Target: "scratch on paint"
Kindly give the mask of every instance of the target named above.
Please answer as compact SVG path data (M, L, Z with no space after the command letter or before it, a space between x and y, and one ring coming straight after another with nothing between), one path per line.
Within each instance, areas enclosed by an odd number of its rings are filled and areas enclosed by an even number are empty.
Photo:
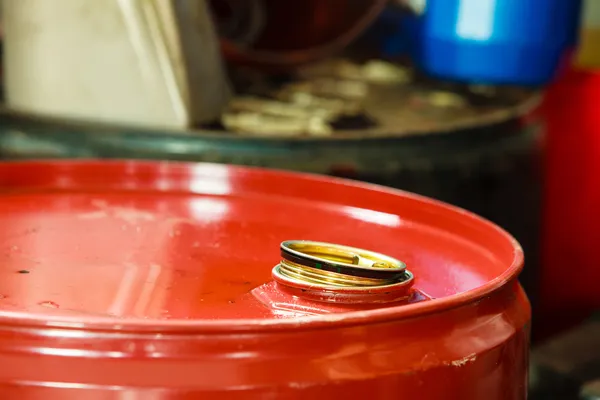
M468 363L473 362L477 359L477 355L474 353L471 354L461 359L450 362L451 365L457 367L461 367L467 364Z

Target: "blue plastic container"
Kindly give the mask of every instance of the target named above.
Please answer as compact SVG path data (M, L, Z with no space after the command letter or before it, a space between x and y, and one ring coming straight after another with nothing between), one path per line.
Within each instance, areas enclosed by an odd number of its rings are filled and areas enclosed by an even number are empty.
M424 11L411 25L415 38L413 56L417 65L427 73L441 78L460 81L494 84L540 85L550 82L576 43L581 9L581 0L428 0Z

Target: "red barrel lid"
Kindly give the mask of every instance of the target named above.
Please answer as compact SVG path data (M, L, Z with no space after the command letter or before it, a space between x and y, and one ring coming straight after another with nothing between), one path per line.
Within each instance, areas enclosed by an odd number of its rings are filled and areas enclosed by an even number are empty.
M220 165L155 162L65 162L0 163L0 239L2 262L0 268L0 323L18 323L151 330L189 329L200 330L263 329L350 323L408 317L419 313L442 310L479 299L515 279L522 268L523 256L519 244L502 229L468 212L427 198L387 188L325 177ZM350 311L340 315L305 318L282 318L248 293L272 280L272 269L280 260L280 242L291 239L303 239L341 244L371 250L402 260L414 275L414 286L431 300L366 311Z

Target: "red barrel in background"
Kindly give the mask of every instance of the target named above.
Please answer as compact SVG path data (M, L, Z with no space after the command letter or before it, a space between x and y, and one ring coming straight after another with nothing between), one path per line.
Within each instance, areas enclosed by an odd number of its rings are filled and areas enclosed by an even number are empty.
M547 121L546 136L546 157L545 200L540 314L536 314L536 330L543 336L556 333L580 322L600 307L600 292L598 285L600 278L600 255L598 248L600 241L598 230L600 217L600 72L573 69L548 90L544 106L544 113Z
M579 45L574 64L569 71L547 90L543 109L546 121L546 152L545 203L540 310L536 313L535 336L545 337L577 324L592 313L600 309L600 291L597 283L600 279L598 244L600 239L597 229L600 218L600 125L600 12L600 1L584 0L584 7Z
M397 190L331 178L218 165L122 162L34 162L0 164L0 241L3 245L0 286L0 398L87 400L135 398L170 399L224 398L229 399L330 399L334 398L503 400L526 399L530 309L517 277L523 265L522 251L513 238L493 224L463 210ZM415 276L412 289L423 295L361 309L304 297L301 291L292 296L272 281L271 272L280 259L279 244L286 239L307 239L360 247L401 259Z

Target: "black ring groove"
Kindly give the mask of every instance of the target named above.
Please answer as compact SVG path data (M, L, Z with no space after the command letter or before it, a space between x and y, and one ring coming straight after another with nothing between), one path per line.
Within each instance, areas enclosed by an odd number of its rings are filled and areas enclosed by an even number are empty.
M374 279L403 281L409 279L409 275L404 270L400 272L381 269L367 269L359 267L352 267L334 264L326 261L327 260L316 261L306 257L302 257L292 253L281 247L281 257L284 259L294 263L320 270L358 277Z

